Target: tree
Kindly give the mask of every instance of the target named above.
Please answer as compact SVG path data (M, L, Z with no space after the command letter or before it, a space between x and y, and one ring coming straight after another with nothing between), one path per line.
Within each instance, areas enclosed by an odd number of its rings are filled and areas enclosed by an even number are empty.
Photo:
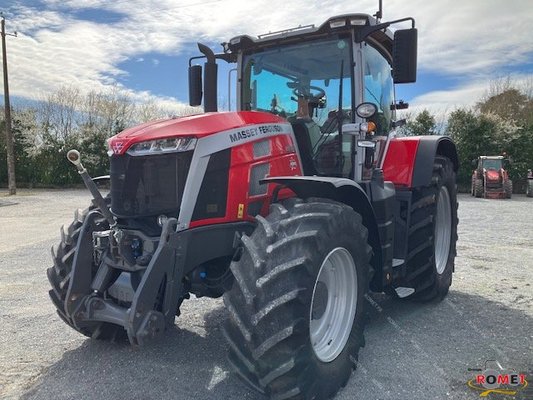
M477 108L484 114L495 114L507 120L512 120L521 125L525 126L533 124L533 98L527 96L515 88L509 88L502 92L494 95L483 101L477 103Z
M488 116L475 111L463 108L452 112L448 120L447 134L450 135L455 142L458 150L460 167L458 175L458 179L459 183L469 185L472 171L472 161L476 159L481 155L499 155L502 151L499 136L503 123L501 119L495 116Z
M415 136L422 135L429 135L436 134L436 125L435 116L425 109L418 114L413 119L409 119L405 127L406 134Z
M109 160L106 143L107 139L132 125L157 119L167 118L172 115L183 116L201 112L201 108L177 105L170 99L156 102L147 95L148 100L136 103L131 93L117 86L101 91L81 92L76 86L64 86L43 98L35 108L29 107L13 110L12 115L18 180L24 184L33 185L65 185L82 183L75 169L66 159L67 151L76 147L82 155L84 164L92 175L103 175L109 173ZM5 184L7 180L5 142L4 135L0 135L0 183ZM0 119L0 129L4 129L4 121Z
M17 167L17 178L18 182L31 184L36 181L36 174L37 170L34 166L33 160L36 148L35 141L37 129L36 116L35 110L31 108L13 109L11 113L12 121L12 130L14 141L14 154ZM7 176L0 167L0 182L7 182ZM5 152L0 150L0 164L5 165ZM0 138L0 149L4 149L5 145L3 138ZM0 129L3 129L5 122L3 119L0 123Z
M474 109L460 109L455 111L449 116L447 133L456 141L460 160L460 167L458 179L461 184L468 185L472 168L471 161L481 155L497 155L506 154L510 162L508 167L511 178L517 183L524 178L528 168L532 168L533 164L533 100L531 91L523 91L511 86L510 81L499 81L492 84L487 96L477 103Z
M509 166L511 178L518 182L524 179L528 169L533 167L533 79L527 79L520 82L512 82L510 78L493 81L487 96L477 103L477 107L481 113L488 115L496 115L506 122L502 128L500 145L509 156L511 162Z

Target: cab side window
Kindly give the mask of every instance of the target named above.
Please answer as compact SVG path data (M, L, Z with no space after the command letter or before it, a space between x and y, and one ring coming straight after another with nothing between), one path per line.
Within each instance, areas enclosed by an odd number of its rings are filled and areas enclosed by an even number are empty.
M377 134L384 135L389 133L392 116L391 106L394 100L394 91L391 73L391 67L387 60L373 47L366 42L363 46L363 63L364 83L365 87L364 92L364 101L374 103L378 108L378 112L374 122L377 124Z

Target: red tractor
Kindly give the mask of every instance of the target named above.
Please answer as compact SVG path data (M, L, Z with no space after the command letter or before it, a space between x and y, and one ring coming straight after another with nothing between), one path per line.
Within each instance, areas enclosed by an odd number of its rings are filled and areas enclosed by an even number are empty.
M71 327L90 338L111 340L126 336L132 344L142 344L174 324L181 303L191 295L223 298L229 316L223 330L229 346L229 365L244 381L257 390L277 399L323 399L332 397L348 381L362 346L368 291L385 292L423 302L443 299L451 285L456 253L457 224L456 174L458 167L457 149L449 137L435 136L396 138L394 132L403 122L396 120L396 110L406 104L394 102L394 85L416 81L417 32L412 18L386 22L365 14L350 14L330 18L318 27L307 26L256 36L238 36L223 44L223 52L218 55L200 43L199 48L206 60L204 67L192 64L189 71L190 105L204 104L204 114L147 123L124 131L109 140L111 191L104 199L80 162L79 152L70 151L67 158L75 164L94 198L93 206L76 214L71 226L61 230L61 243L52 250L54 265L47 270L52 289L49 294L61 318ZM217 112L217 61L230 63L237 71L236 112ZM410 20L412 28L389 31L390 24Z
M477 161L473 161L477 164L477 168L473 171L471 183L471 195L476 197L491 198L511 198L513 187L507 171L504 167L504 156L480 156Z

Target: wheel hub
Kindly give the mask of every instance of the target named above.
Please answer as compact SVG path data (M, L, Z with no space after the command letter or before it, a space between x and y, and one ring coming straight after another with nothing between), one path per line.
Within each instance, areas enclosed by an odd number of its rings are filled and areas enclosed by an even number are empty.
M435 225L434 239L435 253L435 262L437 273L442 274L446 267L448 261L451 241L452 222L452 218L450 198L448 190L444 185L439 192L437 204L437 209Z
M352 328L357 306L357 277L355 263L350 253L345 248L339 247L332 250L324 259L314 286L310 312L310 338L313 349L317 357L323 362L330 362L337 358L344 348L350 335Z

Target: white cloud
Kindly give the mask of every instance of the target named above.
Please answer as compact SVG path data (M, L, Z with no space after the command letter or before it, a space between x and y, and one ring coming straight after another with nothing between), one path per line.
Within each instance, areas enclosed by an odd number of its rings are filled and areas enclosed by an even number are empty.
M416 18L419 31L419 61L422 69L456 74L465 73L481 75L494 72L498 67L522 63L533 53L533 42L531 38L533 23L533 9L529 0L516 0L503 4L500 0L436 1L413 0L408 2L400 2L406 13Z
M442 90L432 91L416 97L410 101L409 108L404 114L411 114L415 115L424 109L426 109L435 115L439 115L448 114L458 108L472 106L484 95L489 83L484 81L481 81L463 86L451 88L447 90Z
M415 114L424 109L427 109L434 114L447 114L458 108L465 107L471 107L484 98L488 96L491 84L497 84L498 80L496 79L480 79L465 85L444 90L432 91L416 97L410 101L409 111ZM532 75L522 74L517 74L510 77L510 84L515 87L530 91L533 89L533 84Z
M173 55L190 50L186 46L196 41L219 43L239 34L255 35L299 25L320 24L333 15L351 12L375 13L378 0L360 0L356 8L352 0L326 0L319 2L304 0L261 0L251 1L233 0L211 1L190 0L186 2L169 0L117 0L113 2L101 0L47 0L48 9L40 12L27 6L12 7L8 22L9 29L21 32L19 39L8 38L11 94L35 99L42 93L54 90L63 85L74 84L82 90L101 89L116 83L117 78L127 73L119 68L120 63L129 59L141 62L146 52ZM480 92L482 83L504 66L532 62L533 44L531 37L533 22L533 9L529 0L516 0L504 6L497 0L470 0L461 2L416 0L407 1L392 0L385 2L384 21L413 15L419 29L419 66L421 70L462 77L464 82L473 81L459 88L422 95L410 103L449 108L464 98L474 99ZM124 17L111 24L77 20L71 10L100 8L120 14ZM165 102L177 100L165 98Z

